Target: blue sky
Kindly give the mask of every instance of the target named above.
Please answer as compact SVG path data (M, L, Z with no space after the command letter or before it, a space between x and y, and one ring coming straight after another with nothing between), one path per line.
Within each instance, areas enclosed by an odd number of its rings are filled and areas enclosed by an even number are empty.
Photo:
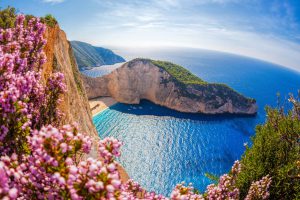
M100 46L137 48L135 47L191 47L222 51L254 57L296 69L300 71L300 0L0 0L0 6L3 8L9 5L16 7L20 12L42 16L48 13L53 14L58 20L61 26L66 32L70 40L79 40Z

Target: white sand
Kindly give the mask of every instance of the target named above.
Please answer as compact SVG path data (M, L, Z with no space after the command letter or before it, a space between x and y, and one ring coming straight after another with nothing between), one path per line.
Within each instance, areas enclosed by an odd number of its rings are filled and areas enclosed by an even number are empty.
M93 117L94 116L99 113L103 111L113 105L117 103L118 102L113 99L114 98L108 97L100 97L92 99L89 100L90 108L92 112Z

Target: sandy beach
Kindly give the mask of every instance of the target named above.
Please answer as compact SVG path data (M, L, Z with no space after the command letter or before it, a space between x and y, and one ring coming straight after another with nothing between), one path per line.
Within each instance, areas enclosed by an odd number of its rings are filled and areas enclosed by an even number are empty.
M99 113L103 111L113 105L117 103L113 98L109 97L99 97L97 98L91 99L89 100L90 108L92 112L93 117L94 116ZM129 180L129 177L127 173L123 167L119 164L118 163L117 168L120 174L121 181L124 183L128 180Z
M92 99L89 100L90 108L92 112L93 117L94 116L99 113L103 111L109 107L117 103L118 102L113 99L114 98L108 97L100 97Z

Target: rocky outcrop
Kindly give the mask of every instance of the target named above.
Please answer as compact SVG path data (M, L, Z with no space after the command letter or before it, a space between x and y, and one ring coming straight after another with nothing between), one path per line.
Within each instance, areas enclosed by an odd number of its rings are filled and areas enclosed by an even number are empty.
M104 96L112 96L116 101L129 104L138 104L141 99L146 99L156 104L160 105L182 112L193 113L216 114L230 113L231 114L245 114L254 115L257 111L257 106L254 99L247 98L227 86L223 84L211 84L207 83L199 84L184 84L179 81L173 76L161 67L154 65L152 61L147 59L136 59L126 63L119 68L113 71L109 74L102 77L94 78L87 77L82 75L88 98L92 98Z
M90 110L87 96L76 64L70 44L67 39L66 35L57 25L52 28L48 26L45 37L48 40L44 49L47 57L47 62L43 66L42 76L46 79L52 73L56 71L62 72L65 77L65 82L67 86L67 91L62 97L62 102L59 106L59 108L64 115L61 124L67 124L77 122L81 131L93 137L99 137L92 121L92 115Z

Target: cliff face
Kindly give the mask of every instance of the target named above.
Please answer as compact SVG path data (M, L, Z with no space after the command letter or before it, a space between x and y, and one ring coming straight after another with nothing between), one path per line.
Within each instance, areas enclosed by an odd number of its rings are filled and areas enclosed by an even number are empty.
M48 27L45 36L47 40L47 43L44 49L47 57L47 61L43 67L42 76L45 78L49 76L52 72L58 71L63 73L65 77L65 82L67 86L67 91L62 97L62 102L59 106L59 108L64 115L61 124L65 124L70 123L77 122L81 131L86 133L93 137L98 137L98 136L92 121L92 115L90 110L86 93L81 79L80 74L77 68L76 62L73 55L72 49L68 41L65 33L56 25L55 27L51 28Z
M110 96L119 102L131 104L138 104L141 99L146 99L151 101L156 104L164 106L178 111L192 113L219 114L225 113L238 114L255 114L257 110L257 106L255 100L247 98L241 95L225 85L219 84L182 84L166 71L155 65L150 60L142 59L136 59L126 63L122 66L109 74L102 77L94 78L83 76L84 84L87 92L88 98L93 98L103 96Z
M47 57L47 62L43 66L42 75L45 80L52 73L58 71L63 73L65 77L65 82L67 86L67 92L63 94L61 103L59 106L60 111L65 115L62 120L60 124L69 124L74 122L78 122L79 129L81 132L86 134L94 138L92 149L89 155L95 158L98 158L97 149L97 140L100 140L97 132L92 121L92 116L89 105L88 100L85 89L83 85L73 52L70 44L67 39L66 35L57 25L53 28L49 28L48 26L45 36L47 40L47 43L44 49ZM129 179L128 175L121 165L117 166L122 181L125 182Z

